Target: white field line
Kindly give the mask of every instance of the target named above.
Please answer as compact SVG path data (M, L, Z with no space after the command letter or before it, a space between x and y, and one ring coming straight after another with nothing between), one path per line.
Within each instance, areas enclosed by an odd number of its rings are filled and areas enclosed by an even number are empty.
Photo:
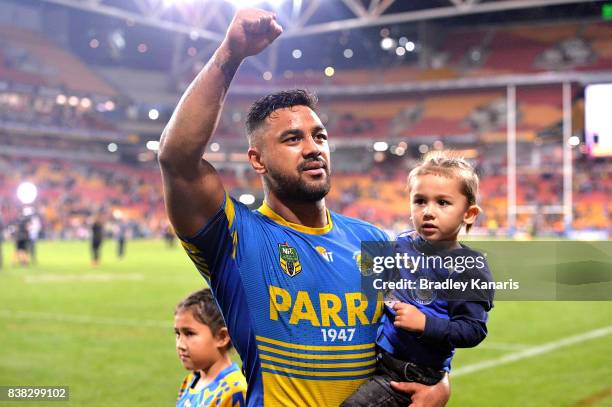
M125 281L143 281L145 276L141 273L115 274L111 273L92 273L90 274L48 274L28 275L24 277L24 281L29 284L46 283L86 282L93 282L97 283L102 282Z
M489 342L486 341L480 345L478 345L478 349L487 349L505 351L513 351L529 349L535 345L516 343Z
M452 378L520 360L537 356L557 350L561 348L612 334L612 325L603 328L592 330L585 333L568 337L514 352L498 358L487 360L455 369L451 372ZM20 311L0 310L0 317L16 319L44 320L48 321L107 325L118 325L136 327L147 327L169 329L173 326L171 321L136 319L124 319L83 315L75 315ZM519 344L489 343L488 348L506 350L511 347L524 346Z
M0 310L0 318L19 319L23 319L39 321L64 322L73 323L128 326L136 328L143 327L170 329L172 328L172 322L170 313L168 321L137 319L123 319L107 317L101 317L85 315L56 314L52 313L33 312L21 311Z
M571 336L516 352L497 358L488 360L465 366L451 371L451 377L455 377L480 371L486 369L518 361L524 359L534 357L554 351L567 346L606 336L612 334L612 325L593 330L577 335Z

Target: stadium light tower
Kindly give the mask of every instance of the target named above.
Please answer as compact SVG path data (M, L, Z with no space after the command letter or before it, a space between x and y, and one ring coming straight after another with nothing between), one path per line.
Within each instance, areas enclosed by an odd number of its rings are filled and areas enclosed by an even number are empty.
M18 187L16 193L19 200L22 204L27 205L32 204L36 200L38 192L36 187L33 183L29 182L22 182Z

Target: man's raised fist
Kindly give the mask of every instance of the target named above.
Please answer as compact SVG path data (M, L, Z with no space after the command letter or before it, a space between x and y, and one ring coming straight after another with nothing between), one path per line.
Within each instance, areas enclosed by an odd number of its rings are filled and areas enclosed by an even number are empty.
M223 44L233 58L243 59L249 56L258 54L276 39L283 31L282 27L277 23L275 14L264 10L249 8L238 10L229 27Z

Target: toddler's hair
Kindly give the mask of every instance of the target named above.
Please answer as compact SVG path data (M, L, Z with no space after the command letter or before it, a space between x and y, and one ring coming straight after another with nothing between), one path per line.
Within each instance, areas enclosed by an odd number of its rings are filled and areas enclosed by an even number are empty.
M410 189L413 181L418 176L431 174L441 176L447 178L454 178L460 180L461 184L461 192L467 198L468 206L475 205L478 197L479 185L479 179L473 167L463 157L459 156L451 151L434 151L426 154L419 165L412 169L408 176L408 188ZM466 225L466 231L469 231L472 225Z
M213 335L216 335L220 329L226 327L225 322L216 302L210 289L206 288L193 293L176 305L175 315L180 312L191 311L196 320L209 327Z

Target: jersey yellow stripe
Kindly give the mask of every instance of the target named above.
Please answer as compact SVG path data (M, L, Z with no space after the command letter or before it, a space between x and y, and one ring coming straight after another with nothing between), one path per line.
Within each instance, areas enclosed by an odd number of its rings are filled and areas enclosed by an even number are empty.
M226 193L226 199L225 212L228 222L229 228L231 228L232 227L235 215L235 210L233 202L231 198L227 192Z
M279 358L278 357L262 354L260 354L260 358L267 361L288 364L300 367L315 368L327 368L331 369L336 368L343 368L358 367L371 366L375 364L375 359L364 361L359 362L321 363L313 363L301 362Z
M327 221L326 226L317 228L315 227L310 227L290 222L286 220L281 216L272 210L265 200L257 210L264 215L277 223L303 233L315 235L321 235L327 233L332 229L333 225L331 217L329 210L326 209Z
M232 257L234 259L236 258L237 242L238 238L237 235L237 231L234 231L232 234L232 242L233 246Z
M361 370L357 370L344 372L315 372L311 371L280 367L272 365L265 363L261 363L261 367L281 372L287 373L298 374L307 376L320 377L352 376L365 375L370 374L374 372L375 368Z
M207 264L203 258L199 257L199 255L194 253L187 253L191 260L198 265L206 266Z
M188 253L188 255L193 262L195 263L196 267L201 268L208 270L209 268L208 264L206 263L204 259L198 257L198 256L191 254Z
M260 336L256 336L256 339L259 341L271 344L286 347L291 349L310 350L333 351L345 351L354 350L373 349L375 345L374 343L361 344L357 345L347 345L325 346L320 346L297 344L289 343Z
M309 359L327 360L346 359L357 359L369 357L374 358L375 356L375 351L372 351L363 353L341 354L313 354L292 352L278 349L274 348L264 345L258 345L258 348L261 350L285 356L298 358Z

